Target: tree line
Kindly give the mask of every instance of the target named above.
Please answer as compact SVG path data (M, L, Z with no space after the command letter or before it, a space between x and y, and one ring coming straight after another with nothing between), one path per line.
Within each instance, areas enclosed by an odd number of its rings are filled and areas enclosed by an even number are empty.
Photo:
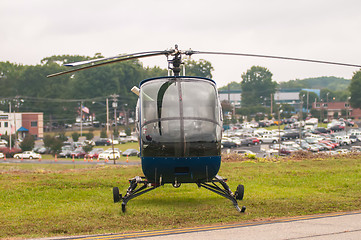
M106 118L105 105L105 99L114 94L118 94L118 111L126 111L134 109L137 101L137 96L130 92L131 87L138 85L144 79L161 76L167 76L167 69L163 69L159 67L144 67L140 61L136 59L107 65L74 73L47 79L47 75L67 70L63 65L68 63L104 57L99 53L92 57L75 55L64 55L47 57L41 60L40 64L34 65L23 65L7 62L0 62L0 110L8 112L10 103L12 106L12 111L21 112L44 112L44 122L56 122L61 124L68 123L74 123L75 119L79 114L81 103L90 110L90 114L94 113L99 121L104 122ZM212 78L211 72L213 68L210 63L204 60L195 61L193 60L186 60L187 75L207 77Z

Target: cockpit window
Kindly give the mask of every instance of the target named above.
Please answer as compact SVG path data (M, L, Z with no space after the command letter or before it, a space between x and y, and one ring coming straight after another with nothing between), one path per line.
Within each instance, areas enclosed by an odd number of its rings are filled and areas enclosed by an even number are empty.
M157 79L144 83L141 87L140 112L141 124L141 144L143 156L177 156L181 157L190 156L211 156L218 155L220 151L221 128L220 123L220 108L217 96L216 88L212 82L205 80L181 78L171 78L167 79Z

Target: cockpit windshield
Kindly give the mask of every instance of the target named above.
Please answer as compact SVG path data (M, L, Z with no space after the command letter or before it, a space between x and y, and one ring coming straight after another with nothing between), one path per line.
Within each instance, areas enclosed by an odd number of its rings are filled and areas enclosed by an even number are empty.
M210 156L219 155L220 151L221 125L220 109L217 91L213 82L205 79L191 78L161 78L145 82L141 87L140 105L141 131L141 144L143 156L177 156L181 157L192 156Z

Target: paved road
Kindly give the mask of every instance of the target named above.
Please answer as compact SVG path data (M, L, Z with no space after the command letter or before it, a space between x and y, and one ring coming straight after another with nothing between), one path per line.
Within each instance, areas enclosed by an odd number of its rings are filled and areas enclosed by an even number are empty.
M204 239L209 240L260 240L264 239L271 240L327 240L337 240L342 239L357 240L361 239L361 211L353 211L355 212L325 214L280 219L276 220L268 221L245 223L235 224L177 229L131 233L127 234L115 234L99 236L69 237L65 239L102 239L106 240L123 239L154 240L200 240Z

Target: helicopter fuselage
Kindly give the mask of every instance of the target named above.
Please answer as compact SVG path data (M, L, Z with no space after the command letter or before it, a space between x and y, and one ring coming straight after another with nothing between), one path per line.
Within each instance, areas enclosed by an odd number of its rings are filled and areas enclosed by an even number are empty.
M221 163L221 149L222 117L220 104L215 83L211 79L196 77L173 76L148 79L140 82L140 94L137 109L137 128L139 132L139 139L141 152L142 170L148 181L156 184L175 183L195 183L211 181L218 173Z

